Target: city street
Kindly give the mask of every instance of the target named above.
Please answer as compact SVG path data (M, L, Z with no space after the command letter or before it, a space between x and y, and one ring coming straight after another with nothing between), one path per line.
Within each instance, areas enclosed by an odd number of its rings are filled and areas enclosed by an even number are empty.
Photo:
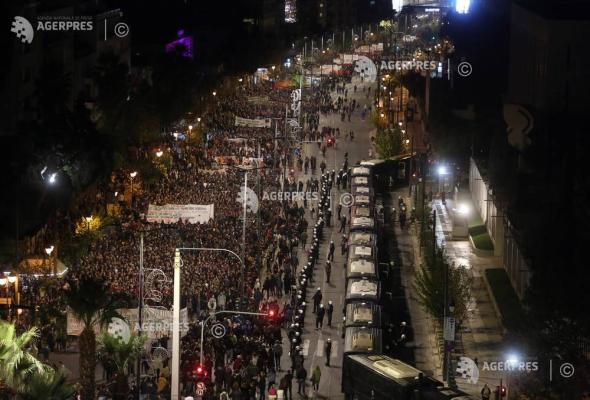
M331 227L324 228L324 239L321 244L319 261L316 265L313 281L309 286L307 297L310 303L315 290L320 286L323 296L322 302L326 308L329 300L333 302L334 308L332 327L327 327L327 317L322 330L315 330L315 315L310 304L306 309L305 326L303 341L304 364L309 376L314 368L319 365L322 373L318 394L318 398L341 399L342 349L342 311L344 307L345 277L345 268L346 256L341 255L341 247L342 233L339 233L340 223L337 219L336 211L340 196L345 190L339 190L334 186L331 193L332 213ZM325 159L321 156L321 151L315 143L305 143L303 156L316 156L319 164L324 159L328 169L338 171L342 166L347 151L350 166L368 157L371 146L370 135L374 128L368 118L362 120L358 108L349 122L342 122L338 114L321 115L319 128L326 126L340 129L341 137L337 139L337 148L328 148ZM361 83L355 78L352 83L346 85L349 99L354 99L361 104L361 110L364 104L370 105L370 99L362 89L370 87L374 90L375 84ZM330 283L327 283L324 268L329 244L332 239L336 249L332 265ZM332 343L332 351L330 359L330 367L325 366L326 360L324 349L328 337ZM282 366L291 365L288 353L289 349L286 345L284 352ZM298 257L301 265L306 262L307 251L299 251ZM308 236L312 237L313 222L308 209L306 216L310 222ZM298 179L304 181L313 175L306 175L300 170ZM351 142L344 134L354 130L354 138ZM308 397L313 398L311 385L308 385L307 392ZM341 215L349 217L347 208L343 207ZM353 93L353 85L357 83L357 92ZM332 93L333 100L337 100L338 94ZM321 173L318 168L315 177Z

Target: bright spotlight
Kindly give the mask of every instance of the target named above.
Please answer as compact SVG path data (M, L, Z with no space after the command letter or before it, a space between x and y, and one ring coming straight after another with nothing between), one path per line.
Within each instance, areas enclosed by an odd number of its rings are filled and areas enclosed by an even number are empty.
M443 165L442 165L440 166L439 166L437 171L439 175L447 175L448 171L447 172L447 167Z
M55 172L51 174L50 175L48 181L50 184L54 184L56 181L57 173Z
M471 210L468 204L462 203L462 205L461 203L457 209L457 211L458 213L465 216L469 214Z
M469 12L470 4L470 0L456 0L455 5L455 9L457 13L462 14L466 14Z

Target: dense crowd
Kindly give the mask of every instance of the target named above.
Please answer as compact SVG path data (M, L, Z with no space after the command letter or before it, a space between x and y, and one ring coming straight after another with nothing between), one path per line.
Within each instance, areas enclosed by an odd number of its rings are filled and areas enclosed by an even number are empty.
M54 301L58 289L67 280L94 279L107 282L111 291L137 297L138 286L140 231L144 237L144 264L148 278L152 269L162 270L167 282L146 280L157 295L146 299L146 305L170 308L172 299L173 254L176 247L223 248L242 255L242 204L236 200L243 184L243 171L220 163L220 157L240 163L242 157L261 157L265 168L251 174L250 187L258 192L295 191L318 191L318 180L298 181L292 172L285 176L287 167L302 171L304 163L301 157L294 158L291 143L275 139L275 128L236 127L234 117L282 119L292 100L289 90L275 90L264 84L239 87L234 94L217 99L216 107L205 115L202 130L207 136L206 149L191 146L176 135L166 138L162 145L169 159L161 179L155 184L134 190L132 204L125 202L124 192L129 189L125 170L114 174L107 191L113 193L120 206L120 223L104 231L91 245L89 252L70 268L65 278L54 281L55 289L39 290L39 283L33 279L25 285L23 295L31 301L63 311L64 302ZM207 300L215 298L220 308L266 312L275 306L283 320L291 322L300 318L301 294L305 284L297 270L297 246L307 241L307 223L304 217L305 206L320 211L322 207L307 201L271 200L259 198L259 215L249 213L246 228L245 269L245 298L241 298L240 287L242 268L238 259L219 252L182 252L182 303L188 307L190 328L182 343L182 387L185 394L194 393L194 366L200 355L198 320L206 319ZM223 340L207 339L204 355L206 369L215 376L213 388L217 396L226 394L228 399L250 399L280 388L286 391L302 366L302 356L293 348L291 369L281 380L277 379L282 349L281 322L254 318L233 317L218 320L226 326L227 334ZM146 215L150 204L214 204L214 217L206 223L194 224L182 220L168 224L147 222ZM321 140L326 138L318 129L320 112L333 111L327 85L312 89L302 108L303 131L299 132L300 138L316 137ZM163 367L142 383L142 392L166 394L169 390L169 368ZM65 347L65 333L56 329L55 319L49 318L44 326L44 352ZM137 149L137 158L147 157L150 149ZM158 344L166 348L166 337ZM289 342L295 331L291 324Z

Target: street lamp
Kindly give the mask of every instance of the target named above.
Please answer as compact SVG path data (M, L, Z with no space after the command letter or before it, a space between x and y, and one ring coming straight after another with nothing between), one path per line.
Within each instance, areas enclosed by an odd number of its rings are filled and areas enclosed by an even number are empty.
M197 117L197 122L200 123L201 121L201 117Z
M160 158L163 154L163 151L160 149L158 149L155 154L156 156L156 157Z
M46 248L45 247L45 251L48 256L51 256L52 251L53 253L54 247L52 244L51 246L50 246Z
M57 174L56 172L52 173L51 173L48 180L49 184L54 184L56 182Z
M214 97L218 94L217 93L216 91L213 91L212 94Z
M458 214L462 215L462 216L466 217L470 214L471 210L471 209L469 205L465 203L460 203L457 209Z
M93 216L91 215L87 217L84 217L85 221L86 219L87 225L87 232L90 232L90 224L93 218Z
M132 208L133 206L133 181L134 179L137 175L137 171L134 171L130 173L130 204Z

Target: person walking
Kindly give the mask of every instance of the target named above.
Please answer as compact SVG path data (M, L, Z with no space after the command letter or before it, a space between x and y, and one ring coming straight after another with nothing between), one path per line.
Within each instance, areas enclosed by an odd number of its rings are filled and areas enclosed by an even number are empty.
M346 220L347 222L346 216L342 216L341 220L340 218L341 224L340 228L339 233L345 233L346 225Z
M341 218L342 204L338 204L337 209L337 216L340 221Z
M345 255L347 250L347 240L346 235L344 235L342 236L341 245L341 255Z
M325 310L326 311L323 304L320 304L316 317L316 330L321 330L323 326L323 322L325 314Z
M317 367L313 370L311 379L312 385L313 390L317 392L319 389L319 385L321 378L321 370L319 366L315 366Z
M296 373L296 377L298 384L298 394L303 395L301 396L305 395L305 383L307 376L307 372L303 366L302 365L297 369Z
M326 360L325 365L329 367L330 365L330 360L332 348L332 343L330 338L328 338L326 342L325 349Z
M333 303L331 300L328 302L328 306L326 311L328 320L327 323L328 323L328 327L331 327L332 325L332 319L334 308Z
M277 371L281 371L281 367L280 362L283 352L282 341L277 341L273 347L273 351L275 366L277 370Z
M481 391L481 394L482 400L489 400L491 395L491 390L486 383L484 386Z
M292 400L292 381L293 377L292 370L288 370L287 374L283 377L283 381L284 383L283 388L285 399L286 400Z
M329 247L328 260L333 261L334 257L335 245L333 240L331 240Z
M326 282L329 283L330 283L331 266L331 262L330 260L326 260L325 268L326 278Z
M323 296L321 290L322 289L318 287L315 294L314 294L312 298L313 300L313 312L314 314L317 313L317 312Z

